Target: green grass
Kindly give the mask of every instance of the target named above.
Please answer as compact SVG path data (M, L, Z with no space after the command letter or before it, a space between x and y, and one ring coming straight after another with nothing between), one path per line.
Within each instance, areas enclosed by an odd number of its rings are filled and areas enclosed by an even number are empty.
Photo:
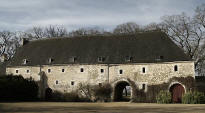
M120 102L110 103L77 103L57 102L20 102L18 103L0 103L0 113L4 113L8 112L13 113L20 113L18 112L31 113L29 112L36 113L40 112L43 113L50 113L54 112L67 113L93 113L91 112L100 113L149 113L198 113L204 113L205 109L205 105L203 104L194 105L188 104L159 104L139 103Z

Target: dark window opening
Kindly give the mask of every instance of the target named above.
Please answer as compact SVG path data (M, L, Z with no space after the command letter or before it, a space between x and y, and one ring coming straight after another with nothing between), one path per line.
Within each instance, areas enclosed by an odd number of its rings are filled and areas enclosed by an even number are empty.
M142 90L145 90L146 86L145 84L142 84Z
M101 73L104 73L104 69L101 69Z
M29 73L31 71L28 70L25 72Z
M16 70L16 74L17 73L20 71Z
M72 87L75 83L74 81L71 81L71 82Z
M164 56L159 56L160 60L163 60L164 58Z
M145 67L143 67L142 70L143 73L147 72L146 71Z
M123 70L119 70L119 74L123 74Z
M178 66L176 64L174 67L174 71L178 71Z
M52 72L51 71L51 69L48 69L48 73Z
M81 67L80 72L84 72L84 69L82 68Z
M65 69L62 69L62 72L65 72Z
M59 83L57 79L56 82L57 85Z

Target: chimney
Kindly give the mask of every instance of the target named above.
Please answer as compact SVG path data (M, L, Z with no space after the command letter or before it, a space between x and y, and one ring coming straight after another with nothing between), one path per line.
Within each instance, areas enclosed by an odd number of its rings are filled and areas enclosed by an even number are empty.
M0 58L1 63L2 62L5 62L7 59L7 54L2 54Z
M24 38L22 38L20 42L20 45L23 46L27 44L29 42L28 39Z

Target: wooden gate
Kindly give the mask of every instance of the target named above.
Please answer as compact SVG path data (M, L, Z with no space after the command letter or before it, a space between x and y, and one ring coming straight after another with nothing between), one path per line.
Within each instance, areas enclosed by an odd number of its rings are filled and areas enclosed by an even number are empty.
M174 84L170 89L171 95L172 93L172 102L177 103L181 103L182 101L182 97L185 92L184 87L180 84Z

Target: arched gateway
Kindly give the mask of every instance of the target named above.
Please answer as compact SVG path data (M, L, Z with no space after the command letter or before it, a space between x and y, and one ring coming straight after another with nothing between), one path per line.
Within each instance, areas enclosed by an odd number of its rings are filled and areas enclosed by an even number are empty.
M112 99L113 97L113 101L130 101L132 97L132 85L128 82L130 81L125 80L122 80L115 82L113 86L113 90L114 88L113 92L112 96L113 95Z
M172 85L171 86L169 90L171 92L172 98L172 102L177 103L181 103L182 101L182 97L185 92L185 89L183 85L179 83L176 83Z

